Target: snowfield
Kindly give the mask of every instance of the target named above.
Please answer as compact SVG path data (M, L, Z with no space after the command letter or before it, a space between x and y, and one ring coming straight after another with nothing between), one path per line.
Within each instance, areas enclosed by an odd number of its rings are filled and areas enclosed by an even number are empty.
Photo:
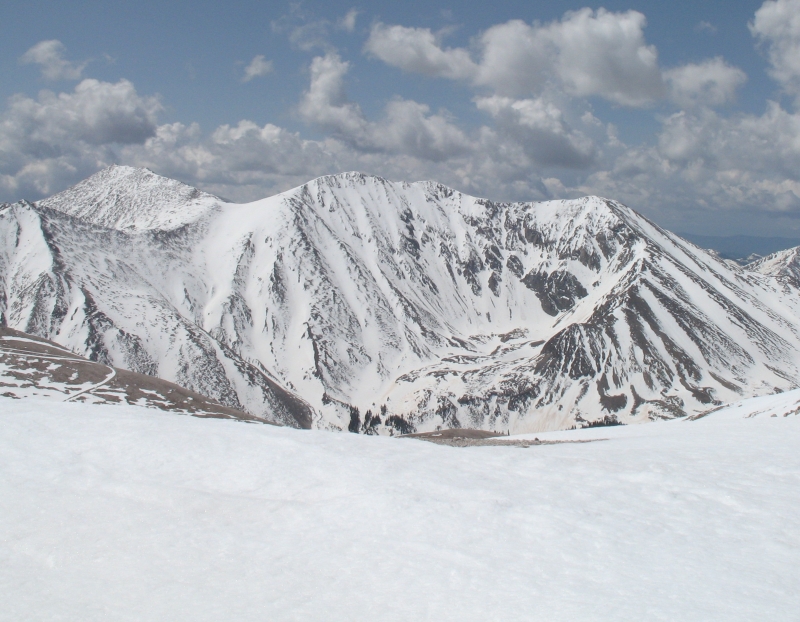
M416 440L297 430L225 420L204 420L133 407L0 399L0 620L160 621L339 620L633 620L797 620L800 615L800 430L799 391L749 401L693 421L684 420L537 435L542 439L607 438L592 443L509 447L450 448Z

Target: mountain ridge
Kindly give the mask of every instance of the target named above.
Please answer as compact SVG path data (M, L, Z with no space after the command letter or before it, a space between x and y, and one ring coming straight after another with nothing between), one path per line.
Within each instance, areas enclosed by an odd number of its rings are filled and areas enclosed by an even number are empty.
M178 181L161 176L146 168L112 165L62 192L37 202L37 205L57 210L85 221L109 228L127 230L172 229L186 224L223 201L217 197Z
M251 415L225 407L198 394L157 378L107 366L76 355L52 342L12 329L0 327L0 396L15 399L32 398L65 402L79 402L95 404L128 404L205 418L225 418L254 422L258 420Z
M618 202L596 197L539 203L505 203L470 197L435 182L393 182L355 172L321 177L289 191L247 204L233 204L208 195L199 198L170 180L134 169L114 172L118 191L100 174L42 202L0 207L0 227L5 226L2 320L98 357L129 364L203 393L219 383L214 398L267 419L283 407L282 423L301 425L282 402L307 403L304 426L386 433L453 427L530 431L570 427L610 417L626 423L695 413L716 403L796 387L800 376L800 338L792 288L767 273L737 269L663 229ZM22 252L10 233L24 221L34 240L38 221L51 241ZM28 278L19 279L20 258L27 253L33 267ZM139 197L138 179L162 189ZM106 329L88 328L99 312L107 318ZM39 296L30 285L50 282L49 294ZM203 357L220 363L201 372ZM69 226L81 228L87 240L79 240ZM155 213L162 200L166 214Z

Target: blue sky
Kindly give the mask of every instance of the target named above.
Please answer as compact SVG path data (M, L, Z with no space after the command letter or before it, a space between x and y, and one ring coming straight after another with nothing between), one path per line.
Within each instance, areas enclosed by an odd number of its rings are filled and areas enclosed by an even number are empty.
M800 236L800 0L673 2L638 1L602 3L497 1L492 3L212 2L7 2L0 11L0 97L0 200L37 199L64 188L111 163L137 164L235 200L251 200L284 190L319 175L355 169L400 180L435 179L465 192L505 200L536 200L598 194L621 200L670 229L697 233Z

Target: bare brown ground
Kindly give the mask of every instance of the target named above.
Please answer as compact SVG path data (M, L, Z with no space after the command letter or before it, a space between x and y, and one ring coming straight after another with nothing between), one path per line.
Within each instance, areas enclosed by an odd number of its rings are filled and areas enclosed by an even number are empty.
M435 432L429 432L404 435L398 438L411 438L454 447L501 446L527 448L533 446L572 443L586 443L604 439L564 440L512 439L494 432L466 429L448 429Z
M43 396L52 399L112 404L125 403L144 406L198 417L235 419L244 421L268 423L249 414L220 404L214 400L168 381L91 361L73 353L53 342L5 327L0 327L0 359L8 369L0 379L0 395L7 397L20 397L20 387L31 388L42 387Z

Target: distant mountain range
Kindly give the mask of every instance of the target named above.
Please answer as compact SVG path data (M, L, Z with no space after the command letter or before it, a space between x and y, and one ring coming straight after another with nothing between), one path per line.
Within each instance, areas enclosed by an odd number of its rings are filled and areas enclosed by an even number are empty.
M733 260L743 264L758 258L767 256L780 251L800 246L800 239L783 237L763 237L739 235L733 236L708 236L685 233L678 233L681 237L703 248L714 250L723 258Z
M384 434L452 428L531 432L608 422L632 422L694 414L745 397L796 388L800 382L800 303L796 251L785 251L742 269L661 228L620 203L597 197L539 203L500 203L468 196L434 182L396 183L356 172L324 177L279 195L244 205L230 203L144 169L114 166L47 200L0 205L0 315L3 325L48 339L94 361L168 380L259 418L288 425Z

